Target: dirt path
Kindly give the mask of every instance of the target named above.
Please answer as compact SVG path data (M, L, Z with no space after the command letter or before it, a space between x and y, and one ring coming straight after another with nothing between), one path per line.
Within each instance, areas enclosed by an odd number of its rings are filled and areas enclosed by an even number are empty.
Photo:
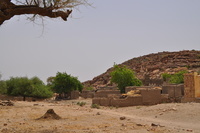
M126 117L128 119L133 119L134 121L135 122L141 124L149 124L147 125L155 124L155 126L167 127L169 128L185 131L193 131L198 133L199 131L200 133L200 125L199 125L200 123L195 123L179 122L175 122L172 120L173 121L158 119L157 118L143 117L135 115L130 115L122 113L117 112L110 110L100 110L102 109L98 110L99 112L106 113L107 115L109 114L113 116L113 115L116 116Z
M14 102L14 106L0 106L0 132L3 133L69 133L122 133L120 132L127 133L176 133L178 132L183 133L187 133L191 132L196 133L200 133L200 128L199 123L200 117L199 112L200 108L200 104L195 103L175 104L177 103L155 105L153 106L136 106L120 108L110 107L102 107L98 109L91 108L91 99L80 99L78 100L73 100L54 102ZM57 120L48 120L50 119L36 120L37 119L44 115L48 109L52 109L63 119ZM79 102L84 102L87 104L82 107L76 104ZM154 124L152 127L152 123Z

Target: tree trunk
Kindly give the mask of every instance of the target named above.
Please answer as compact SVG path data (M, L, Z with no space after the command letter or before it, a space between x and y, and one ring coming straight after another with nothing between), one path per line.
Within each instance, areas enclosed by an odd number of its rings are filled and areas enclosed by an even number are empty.
M26 99L26 96L23 96L23 101L27 100Z

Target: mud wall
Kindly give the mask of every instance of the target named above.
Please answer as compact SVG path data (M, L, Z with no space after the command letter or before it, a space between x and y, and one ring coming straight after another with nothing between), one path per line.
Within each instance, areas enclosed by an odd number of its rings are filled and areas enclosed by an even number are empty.
M129 86L125 88L125 93L126 93L132 90L141 89L151 89L153 87L149 86Z
M79 97L79 91L72 91L70 94L71 99L78 99Z
M200 75L197 75L196 73L195 78L195 97L200 98Z
M82 90L81 97L86 98L94 98L94 91L84 90L83 92Z
M141 91L142 99L144 105L150 105L157 104L161 102L161 90L155 89L142 89L144 90L139 90Z
M99 104L101 106L111 106L118 107L122 107L135 106L144 104L142 102L142 97L140 96L135 96L133 97L127 97L122 99L118 98L113 98L115 97L109 98L93 98L92 100L92 104Z
M104 98L103 97L107 98L109 96L107 95L114 94L120 94L120 91L118 90L98 90L94 95L95 98L100 97Z
M10 96L4 95L0 95L0 100L5 100L18 101L23 101L23 97L19 96ZM46 99L40 98L27 97L26 96L25 101L42 101Z
M180 84L176 85L175 84L173 85L163 85L162 88L162 94L168 94L169 96L169 98L179 98L183 96L184 94L184 84Z
M184 89L185 87L184 93L184 95L185 93L184 98L195 98L195 80L194 73L188 73L190 74L185 74L184 77Z

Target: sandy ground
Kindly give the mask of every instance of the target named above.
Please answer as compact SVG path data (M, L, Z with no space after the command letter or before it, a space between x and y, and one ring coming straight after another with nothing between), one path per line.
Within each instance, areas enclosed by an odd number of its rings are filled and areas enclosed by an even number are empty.
M176 103L162 104L151 106L136 106L119 108L111 107L101 107L98 109L91 108L91 99L79 99L79 100L56 101L34 102L24 102L20 101L14 102L14 106L0 106L0 132L3 133L70 133L135 133L190 133L188 132L196 133L200 133L200 103ZM35 120L45 114L48 109L52 109L63 119L57 120L45 119L39 120ZM76 104L79 102L86 102L86 105L82 107Z

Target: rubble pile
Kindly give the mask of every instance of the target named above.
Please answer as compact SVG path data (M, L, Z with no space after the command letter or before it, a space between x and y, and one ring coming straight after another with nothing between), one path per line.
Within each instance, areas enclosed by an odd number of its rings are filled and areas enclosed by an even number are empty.
M0 101L0 106L14 106L14 103L8 100L9 101Z

